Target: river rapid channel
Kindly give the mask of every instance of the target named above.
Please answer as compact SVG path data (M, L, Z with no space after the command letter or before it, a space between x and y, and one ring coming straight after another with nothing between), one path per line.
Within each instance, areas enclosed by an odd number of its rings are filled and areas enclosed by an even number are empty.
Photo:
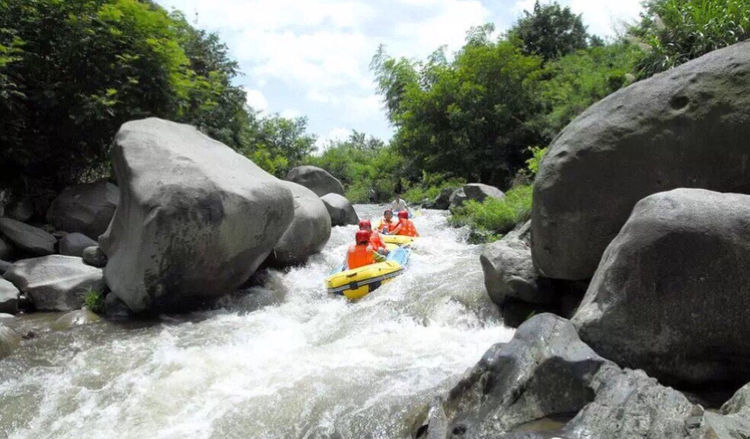
M465 243L466 230L448 227L444 211L425 210L413 220L423 237L414 245L407 272L356 303L327 293L322 281L334 266L341 263L357 227L334 227L326 249L303 266L286 271L268 270L261 286L223 300L216 309L177 316L161 316L157 321L120 323L102 322L61 331L52 330L46 322L57 315L32 314L16 319L20 330L35 330L37 337L25 341L12 355L0 361L0 436L16 439L71 438L408 438L416 421L433 397L451 388L493 343L510 340L514 331L505 327L484 290L479 255L482 247ZM361 217L376 220L383 206L357 205Z

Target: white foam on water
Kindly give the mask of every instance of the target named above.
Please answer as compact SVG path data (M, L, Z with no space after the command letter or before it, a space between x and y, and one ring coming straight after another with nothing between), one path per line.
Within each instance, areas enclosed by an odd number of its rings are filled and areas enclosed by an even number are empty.
M434 396L449 389L469 367L473 366L492 344L508 340L514 331L503 326L484 290L478 246L467 245L461 237L466 231L448 227L444 212L427 211L413 219L422 236L414 246L406 273L355 303L327 294L322 279L342 260L357 227L335 227L326 249L303 266L286 271L269 271L264 288L252 288L253 294L224 301L225 308L181 317L166 317L156 324L129 329L109 322L41 336L26 343L10 357L0 362L0 432L11 438L177 438L378 437L389 438L408 437L414 421ZM356 206L360 216L378 218L378 206Z

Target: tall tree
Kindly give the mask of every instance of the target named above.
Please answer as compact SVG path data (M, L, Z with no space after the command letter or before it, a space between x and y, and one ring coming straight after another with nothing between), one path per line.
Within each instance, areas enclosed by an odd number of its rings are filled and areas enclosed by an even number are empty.
M557 2L551 4L541 5L537 0L532 11L524 11L524 15L508 33L513 38L517 38L524 54L529 55L533 54L541 56L545 61L558 58L565 55L587 47L589 38L580 16L573 13L569 7L562 8ZM598 44L601 40L595 40Z

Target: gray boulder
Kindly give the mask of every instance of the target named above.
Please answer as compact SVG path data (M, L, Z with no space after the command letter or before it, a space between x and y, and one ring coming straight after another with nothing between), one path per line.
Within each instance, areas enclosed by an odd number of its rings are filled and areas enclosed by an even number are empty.
M331 233L331 218L325 205L315 193L305 187L292 182L282 182L292 192L294 200L294 217L290 225L276 244L270 257L274 265L287 266L304 263L310 255L320 252L328 241Z
M40 311L68 311L81 308L84 302L85 293L89 290L103 291L105 287L102 270L85 264L80 258L69 256L52 255L48 256L17 261L4 275L5 279L13 283L17 288L31 299L36 309Z
M54 199L49 208L46 215L47 221L58 229L68 232L78 232L90 237L96 238L105 232L113 215L119 201L119 192L117 186L105 181L100 181L92 183L80 184L68 187L62 191L58 197Z
M116 136L112 152L112 160L120 191L120 201L108 230L99 240L101 249L108 257L104 275L110 289L134 311L183 310L233 291L249 278L270 253L293 219L294 209L292 194L281 182L223 144L206 136L193 127L153 118L124 123Z
M450 201L451 195L457 190L454 188L443 188L440 193L427 207L435 209L445 210L449 209L450 205Z
M531 252L528 238L530 226L530 221L521 227L507 234L500 240L485 246L480 258L486 288L491 300L499 306L503 306L508 299L515 299L534 304L550 304L556 301L557 297L552 291L547 279L542 278L532 264Z
M290 170L285 179L296 183L308 188L321 197L329 193L334 193L344 196L344 188L340 181L323 169L313 166L299 166Z
M105 296L104 305L104 311L105 315L108 320L121 321L130 319L132 317L132 313L126 304L114 294L110 293Z
M107 261L107 257L103 252L98 245L87 247L82 251L82 258L85 263L92 266L102 268L106 266Z
M97 246L97 242L85 235L80 233L75 232L73 233L69 233L62 237L58 242L59 253L63 255L74 256L81 257L85 248L93 246Z
M18 313L19 307L18 300L20 292L12 283L0 277L0 313L14 314Z
M350 202L344 196L334 193L330 193L320 197L326 208L330 216L332 226L353 225L358 224L359 218Z
M636 202L650 194L680 187L694 187L726 192L747 193L750 189L750 173L747 168L750 127L750 95L747 91L747 79L750 74L750 42L744 42L716 51L613 93L584 111L556 137L543 160L534 184L532 219L534 242L532 250L535 265L545 277L574 280L591 278L605 249L624 224Z
M596 389L599 383L595 378L603 368L618 371L617 366L599 356L579 339L574 327L569 321L551 314L538 314L520 326L509 344L496 344L488 350L480 361L449 393L439 409L433 408L433 416L428 427L430 437L440 438L453 437L453 433L460 432L462 437L481 438L493 438L531 421L555 415L564 415L577 412L594 399ZM434 415L442 411L444 418Z
M629 219L607 249L583 300L573 318L582 338L599 353L623 366L643 369L663 382L696 384L723 383L741 384L750 381L750 344L747 339L750 329L747 311L750 307L750 215L750 195L724 194L698 189L678 189L652 195L637 203Z
M36 256L40 256L52 254L55 250L56 238L42 229L28 225L19 221L9 218L0 218L0 233L18 249Z
M0 259L2 259L7 260L12 258L13 256L13 248L1 235L0 237Z
M449 199L450 208L461 207L467 201L472 200L482 202L488 197L498 199L504 198L504 193L499 189L493 186L479 183L470 183L454 191Z

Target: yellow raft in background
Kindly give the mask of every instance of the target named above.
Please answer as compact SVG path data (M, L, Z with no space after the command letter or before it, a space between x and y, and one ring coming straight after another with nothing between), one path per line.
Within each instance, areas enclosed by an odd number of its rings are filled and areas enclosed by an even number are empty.
M400 274L405 269L398 262L391 260L372 264L354 269L342 271L332 275L326 279L326 286L329 293L343 295L349 299L359 299Z

